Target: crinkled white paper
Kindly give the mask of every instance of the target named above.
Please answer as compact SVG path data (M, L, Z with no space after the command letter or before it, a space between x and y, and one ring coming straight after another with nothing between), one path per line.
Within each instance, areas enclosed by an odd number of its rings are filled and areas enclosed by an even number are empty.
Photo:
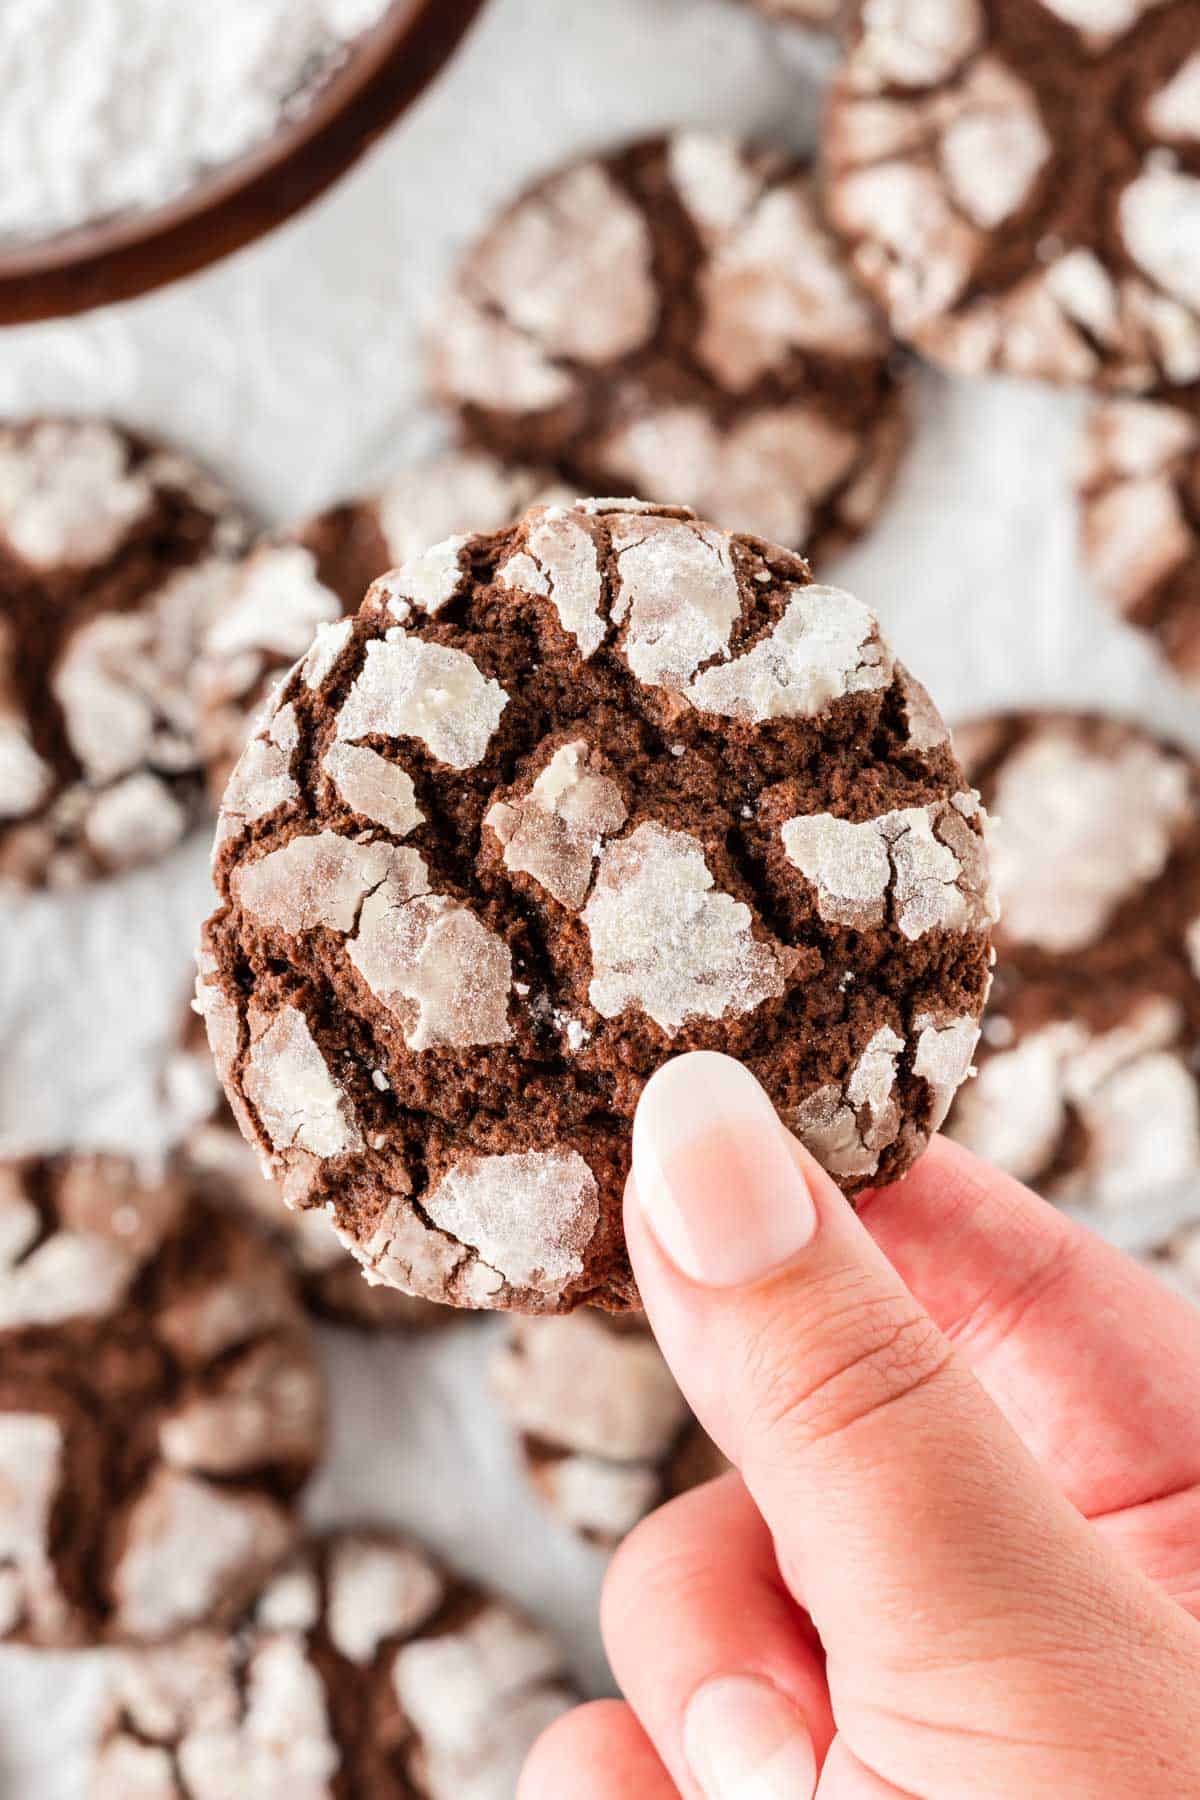
M320 205L265 242L186 284L103 314L0 333L0 413L102 410L175 437L239 483L272 521L365 485L438 441L440 427L421 406L421 329L456 253L497 204L550 162L614 138L684 122L752 129L799 145L810 139L817 106L811 71L823 60L746 9L718 0L495 0L445 76L369 161ZM920 434L886 518L867 543L826 573L877 608L893 645L953 720L996 705L1085 704L1130 713L1200 748L1200 709L1091 593L1076 556L1069 477L1082 399L1010 383L954 384L930 374L922 381ZM0 1145L11 1150L93 1141L155 1151L167 1131L155 1095L159 1059L176 1023L196 927L208 904L205 847L196 843L156 869L73 896L0 902ZM486 1395L482 1364L493 1323L470 1321L426 1340L388 1342L325 1334L335 1413L333 1457L312 1488L311 1515L322 1522L375 1516L411 1526L465 1568L522 1598L563 1633L580 1676L593 1689L605 1679L594 1619L602 1560L552 1528L526 1494ZM100 1659L0 1651L0 1797L71 1800L81 1794ZM1152 1228L1164 1232L1195 1196L1171 1196ZM1105 1224L1128 1242L1136 1221L1113 1216Z

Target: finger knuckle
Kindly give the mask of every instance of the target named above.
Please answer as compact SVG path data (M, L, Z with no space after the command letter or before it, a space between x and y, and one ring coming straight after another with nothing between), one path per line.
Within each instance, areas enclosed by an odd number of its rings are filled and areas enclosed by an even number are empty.
M755 1435L765 1442L810 1446L847 1434L899 1402L913 1398L945 1369L953 1353L936 1326L914 1301L907 1305L890 1295L878 1297L852 1281L830 1290L820 1306L806 1307L784 1325L766 1326L751 1347L747 1379L754 1402Z

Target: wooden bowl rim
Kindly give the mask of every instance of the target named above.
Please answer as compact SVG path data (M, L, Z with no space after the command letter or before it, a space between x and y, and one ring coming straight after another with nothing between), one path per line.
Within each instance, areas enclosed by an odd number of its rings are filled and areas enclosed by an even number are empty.
M394 0L393 7L358 43L294 123L283 126L261 145L209 174L162 206L87 224L48 239L0 248L0 326L66 316L149 292L235 252L284 222L330 187L411 104L443 67L485 2L477 0Z

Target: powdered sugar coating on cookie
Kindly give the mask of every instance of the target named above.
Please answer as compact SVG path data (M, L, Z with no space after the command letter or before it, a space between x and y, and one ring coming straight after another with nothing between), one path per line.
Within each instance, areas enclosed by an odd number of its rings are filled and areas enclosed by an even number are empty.
M580 487L684 501L718 523L819 552L864 530L882 501L905 438L905 413L887 331L851 274L822 216L815 179L790 159L710 132L683 130L554 172L520 197L494 221L464 258L432 335L433 381L477 441L505 454L537 452Z
M1184 681L1200 685L1200 599L1196 590L1200 568L1200 530L1196 523L1196 505L1200 487L1200 415L1193 406L1146 400L1114 400L1097 404L1088 420L1078 480L1081 543L1084 557L1098 585L1130 623L1148 633Z
M197 650L213 612L221 603L246 534L246 521L228 495L196 466L102 420L55 419L0 426L0 885L66 887L159 857L177 844L201 812L202 782L192 675Z
M1191 382L1200 376L1200 136L1187 123L1195 33L1189 10L1152 0L1026 0L1011 9L984 9L977 0L927 0L921 7L870 0L860 11L829 113L826 143L832 219L848 240L853 267L884 306L898 333L950 368L971 374L990 369L1131 390ZM1106 182L1090 178L1096 120L1103 121Z
M323 1401L312 1348L288 1274L261 1239L190 1197L178 1177L154 1181L117 1157L76 1157L5 1164L0 1176L0 1479L10 1503L0 1533L0 1633L34 1644L72 1645L163 1636L234 1606L293 1539L293 1497L319 1453ZM136 1439L135 1458L118 1455L118 1447Z
M1200 780L1195 763L1175 747L1133 726L1079 714L1032 714L988 721L966 735L969 768L996 814L992 860L1002 904L995 986L980 1045L978 1078L958 1092L948 1130L983 1156L1056 1197L1131 1210L1194 1182L1200 1172L1200 1090L1195 1073L1200 1031L1200 982L1189 933L1200 907L1196 854L1200 841ZM944 1031L925 1052L924 1067L943 1049Z
M474 1589L414 1544L392 1533L357 1529L311 1541L266 1583L230 1632L191 1631L168 1648L124 1652L110 1662L106 1704L89 1791L99 1800L127 1800L132 1792L170 1793L172 1800L206 1800L219 1793L373 1794L416 1793L443 1800L511 1794L524 1756L541 1730L573 1702L559 1653L547 1637L512 1607Z
M948 1097L955 1065L916 1019L967 1026L982 1006L992 910L978 801L966 788L931 699L893 660L868 607L837 589L814 586L794 553L723 533L679 508L617 499L535 508L515 527L450 544L456 591L431 610L399 595L397 577L378 580L330 657L308 658L284 683L232 781L214 866L222 903L209 924L198 994L233 1110L292 1205L319 1210L372 1281L462 1306L567 1312L595 1297L620 1310L634 1300L619 1225L628 1125L640 1086L667 1053L694 1047L728 1048L753 1066L786 1114L805 1117L848 1190L907 1167ZM293 796L250 820L244 775L267 759L282 721ZM817 840L833 831L881 865L857 901ZM856 986L853 929L888 975Z

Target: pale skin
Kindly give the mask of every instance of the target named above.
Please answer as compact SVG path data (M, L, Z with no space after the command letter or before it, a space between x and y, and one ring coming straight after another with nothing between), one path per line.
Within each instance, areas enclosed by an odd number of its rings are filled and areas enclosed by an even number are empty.
M730 1060L706 1053L675 1059L649 1083L636 1119L625 1227L642 1297L659 1342L689 1402L736 1471L652 1514L621 1547L608 1574L601 1617L605 1642L624 1700L587 1705L555 1724L532 1751L518 1800L991 1800L1171 1800L1200 1793L1200 1314L1137 1266L1006 1177L939 1139L902 1184L864 1197L857 1216L816 1162L782 1129L753 1078Z

